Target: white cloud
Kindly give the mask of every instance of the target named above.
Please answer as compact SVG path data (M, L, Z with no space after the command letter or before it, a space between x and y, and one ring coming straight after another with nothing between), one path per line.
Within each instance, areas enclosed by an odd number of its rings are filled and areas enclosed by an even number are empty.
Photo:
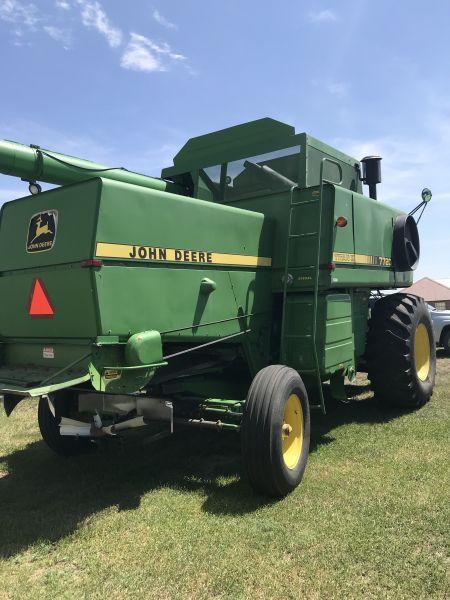
M132 33L131 38L126 48L121 60L121 66L126 69L149 72L156 71L160 71L164 70L163 66L158 58L147 45L143 37Z
M31 42L29 40L29 36L25 34L25 31L19 27L15 27L12 31L13 37L14 35L13 45L17 47L31 46Z
M37 24L40 19L37 7L31 3L23 3L19 0L0 0L0 19L10 23L17 23L24 27L31 29L35 29Z
M18 46L31 45L30 36L26 35L30 31L44 33L67 49L72 45L73 32L68 28L58 26L59 22L57 17L45 14L41 15L36 5L22 0L0 0L0 19L14 25L9 29L13 37L13 45ZM166 42L157 43L145 36L131 32L128 42L122 54L120 64L122 68L144 72L167 71L172 65L187 58L181 54L174 52ZM121 46L123 42L123 31L112 24L101 3L97 0L54 0L54 6L58 9L66 11L77 5L80 10L81 20L84 26L95 30L105 38L111 48L116 48ZM157 9L153 9L153 18L160 24L169 29L176 29L176 25L167 20ZM186 64L186 69L193 74L192 69Z
M344 98L347 94L347 85L343 82L335 81L331 81L326 84L326 87L329 93L339 98Z
M15 46L31 45L30 36L25 34L31 31L35 33L44 33L67 49L72 45L73 32L68 28L59 26L59 21L46 14L41 15L36 5L19 0L0 0L0 19L13 25L10 29ZM170 66L187 58L181 54L174 52L166 42L157 43L145 36L131 32L127 45L122 53L120 65L124 68L144 72L165 71L169 70ZM69 10L74 6L78 6L80 10L81 20L84 26L95 30L105 38L111 48L116 48L121 46L123 42L123 31L112 24L101 3L97 0L54 0L55 7L64 11ZM154 8L153 16L160 24L170 29L177 28L174 24L170 22ZM186 64L186 69L192 73L192 69Z
M57 42L61 42L65 49L69 48L71 44L71 32L67 31L54 26L44 26L43 28L46 33L54 40Z
M319 88L321 93L325 91L335 97L341 99L347 97L348 93L348 85L346 82L337 80L324 78L325 79L312 79L311 84Z
M129 41L122 56L121 65L123 68L137 71L149 72L158 71L167 71L170 64L177 61L185 60L185 56L173 52L167 43L157 44L150 39L142 35L135 33L131 33Z
M66 49L70 46L71 38L70 32L62 29L51 24L51 19L48 15L40 14L36 5L31 3L25 3L20 0L0 0L0 19L15 25L9 30L14 37L13 42L14 46L32 46L30 33L44 32L57 42L62 43ZM67 4L67 0L57 0L58 3Z
M155 21L164 27L168 29L177 29L177 26L173 23L171 22L167 19L155 8L153 11L153 17Z
M81 7L81 16L83 24L87 27L91 27L95 29L105 37L111 47L117 47L121 45L122 41L122 34L121 30L111 25L110 21L101 4L95 0L77 0L78 5Z
M308 15L310 22L314 23L329 22L337 22L339 19L335 12L329 9L324 9L324 10L313 12L315 11L311 11Z

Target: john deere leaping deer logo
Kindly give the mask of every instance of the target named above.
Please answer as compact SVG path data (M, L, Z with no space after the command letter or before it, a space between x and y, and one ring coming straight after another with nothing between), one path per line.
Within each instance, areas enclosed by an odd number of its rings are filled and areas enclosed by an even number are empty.
M52 209L44 212L37 213L31 218L28 229L28 233L26 249L29 253L45 251L50 250L54 244L56 234L58 215L57 211Z

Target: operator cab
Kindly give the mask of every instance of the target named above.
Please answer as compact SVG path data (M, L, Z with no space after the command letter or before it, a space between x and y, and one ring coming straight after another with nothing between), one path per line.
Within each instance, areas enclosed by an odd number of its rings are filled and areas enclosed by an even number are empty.
M162 177L183 185L191 196L204 200L228 204L245 198L262 197L298 186L303 188L320 184L321 164L326 157L334 162L326 161L323 168L323 177L353 191L362 191L358 161L303 133L297 135L293 126L268 118L251 122L190 139L174 158L174 166L162 170Z

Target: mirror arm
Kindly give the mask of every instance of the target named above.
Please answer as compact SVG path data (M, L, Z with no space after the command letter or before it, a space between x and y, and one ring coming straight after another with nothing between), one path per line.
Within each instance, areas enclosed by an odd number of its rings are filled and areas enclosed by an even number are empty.
M420 214L416 222L417 222L417 224L419 223L422 216L427 205L427 202L424 202L424 205Z
M416 220L417 225L418 224L428 203L427 201L423 201L417 205L413 210L409 212L409 215L412 216L421 208L422 208L422 210L419 216Z
M426 205L426 202L422 201L413 209L409 212L409 215L412 216L423 206Z

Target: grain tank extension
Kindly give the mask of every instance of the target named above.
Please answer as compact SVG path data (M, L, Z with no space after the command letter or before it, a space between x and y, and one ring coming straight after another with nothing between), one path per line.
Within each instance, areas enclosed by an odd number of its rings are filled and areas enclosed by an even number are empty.
M326 410L322 383L329 381L330 394L345 399L344 378L353 379L358 370L368 371L374 392L383 403L416 409L431 397L435 374L435 347L429 315L422 300L409 294L391 294L369 308L370 289L406 288L419 261L420 247L415 218L376 200L376 186L380 181L380 158L368 157L360 162L279 121L263 119L188 140L159 179L12 142L0 142L0 172L29 181L31 195L3 204L0 221L0 390L8 416L20 401L39 397L38 419L43 438L54 451L67 456L91 448L101 438L119 437L136 428L148 436L190 427L228 430L241 435L245 472L255 487L277 497L287 494L301 481L308 454L311 409ZM39 180L59 186L42 193ZM371 198L362 194L362 183L369 184Z

